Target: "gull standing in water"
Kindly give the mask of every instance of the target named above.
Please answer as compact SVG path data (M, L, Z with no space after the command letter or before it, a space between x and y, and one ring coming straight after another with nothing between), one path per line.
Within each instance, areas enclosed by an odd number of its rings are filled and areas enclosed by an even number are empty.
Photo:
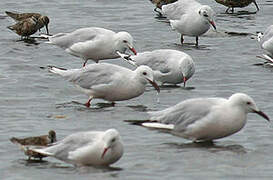
M229 99L219 98L198 98L186 100L176 105L161 111L149 112L151 116L150 120L142 121L133 120L133 121L127 120L134 124L140 124L146 127L160 129L165 129L174 135L189 139L195 142L198 141L210 141L228 136L233 134L239 131L243 128L246 123L248 113L256 113L264 118L269 121L269 118L266 114L259 110L254 101L251 97L245 94L241 93L234 93Z
M162 10L164 15L169 19L170 19L170 24L172 28L173 29L177 31L181 34L181 43L183 46L184 39L184 35L188 36L192 36L196 37L196 46L198 46L198 37L205 33L210 29L211 24L216 31L216 26L213 19L214 13L214 12L210 6L206 5L202 5L196 1L194 0L178 0L177 2L162 6Z
M87 165L102 166L106 166L114 163L122 157L123 153L123 145L118 131L114 129L109 129L106 131L94 131L80 132L72 134L64 138L64 139L53 144L49 147L41 149L31 149L34 151L42 154L47 156L51 156L63 161L69 163L80 166Z
M90 27L78 29L70 33L59 33L55 35L51 36L44 36L48 37L49 43L56 45L64 49L68 53L72 55L77 57L81 57L84 61L84 67L89 59L90 59L98 63L99 60L119 58L120 57L116 52L124 53L128 49L132 51L136 56L137 53L133 46L133 37L129 33L124 31L116 33L113 31L107 29L96 27Z
M195 71L195 66L192 58L187 54L183 52L175 50L169 49L160 49L158 50L150 51L139 53L138 54L134 56L130 56L122 55L121 56L125 60L131 64L135 66L146 65L150 67L154 72L154 76L155 80L161 82L161 83L178 84L183 82L185 88L186 82L186 81L190 79L194 73Z
M152 84L159 93L159 87L154 81L153 71L150 67L146 66L139 66L133 71L127 68L112 64L104 63L94 63L86 66L80 69L72 69L68 70L66 69L49 66L48 68L50 72L61 75L66 79L75 84L77 88L89 96L89 100L85 105L90 108L90 103L93 98L97 98L106 100L111 102L118 101L127 100L139 96L144 93L145 87L148 82Z
M273 25L270 26L266 29L264 33L259 33L258 36L258 40L262 49L266 50L269 53L267 54L263 54L263 57L260 58L262 58L268 61L268 63L272 64L273 62ZM259 57L261 56L257 56Z

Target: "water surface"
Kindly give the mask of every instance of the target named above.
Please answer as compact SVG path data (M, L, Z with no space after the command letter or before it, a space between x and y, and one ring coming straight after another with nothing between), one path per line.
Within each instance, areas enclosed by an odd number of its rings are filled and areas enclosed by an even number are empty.
M199 179L273 179L273 142L272 125L255 114L248 114L248 122L244 129L235 135L217 141L212 145L194 145L190 141L167 134L127 124L122 120L135 119L147 119L146 111L163 109L188 98L203 97L227 97L236 92L244 92L253 97L259 107L273 119L273 96L272 69L253 65L261 61L255 57L263 53L258 44L252 37L258 31L264 31L272 22L272 1L259 1L260 10L257 14L241 12L233 15L223 14L227 8L213 1L205 0L201 2L211 5L216 12L216 23L219 33L211 32L199 40L201 47L197 49L188 44L184 46L179 45L179 34L171 30L168 24L157 18L153 10L153 5L147 0L83 0L79 1L65 0L50 0L46 1L28 0L22 1L14 0L0 2L2 9L0 21L1 34L0 39L0 111L1 117L0 138L0 175L1 179L107 179ZM4 10L27 12L39 11L50 17L49 33L69 32L82 27L95 26L107 28L117 31L125 30L131 33L134 38L137 51L153 50L163 48L169 48L183 51L192 56L196 64L196 74L187 82L188 90L181 87L163 87L159 96L161 101L157 102L156 91L149 87L143 95L134 99L117 103L115 107L105 105L103 100L93 100L93 108L88 108L72 102L75 101L85 103L87 97L76 90L73 85L65 81L60 77L39 68L40 66L53 65L68 68L81 68L82 62L77 58L65 53L62 49L46 44L44 40L38 40L34 43L27 43L17 40L21 38L5 27L13 23L11 19L4 16ZM45 134L51 129L56 130L59 140L73 132L92 130L105 130L109 128L115 128L119 130L123 139L125 147L124 156L110 168L77 168L52 158L44 158L45 162L28 162L22 152L8 140L11 136L23 137L33 135ZM120 59L104 61L132 68ZM250 5L243 11L252 12L256 9L254 5ZM186 37L184 42L193 43L196 38Z

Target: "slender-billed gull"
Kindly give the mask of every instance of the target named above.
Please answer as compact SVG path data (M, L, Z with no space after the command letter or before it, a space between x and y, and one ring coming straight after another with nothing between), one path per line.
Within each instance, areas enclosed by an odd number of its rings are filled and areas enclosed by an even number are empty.
M64 139L53 144L49 147L41 149L33 149L33 151L49 156L55 157L55 158L72 164L81 166L82 165L91 165L98 166L102 165L106 166L114 163L120 159L123 154L123 145L118 131L114 129L109 129L105 131L94 131L80 132L72 134L64 138Z
M46 27L46 31L48 35L49 34L48 25L50 21L48 17L46 16L44 16L38 13L18 13L6 11L4 12L10 17L17 21L21 21L26 19L28 18L35 17L37 20L37 29L39 29L39 32L41 28L45 26Z
M38 28L38 20L35 16L28 18L18 22L16 24L6 27L9 29L13 31L17 34L21 36L21 38L29 38L29 36L37 32Z
M168 4L176 2L178 0L149 0L156 6L154 10L156 12L157 12L160 17L162 17L162 13L161 12L162 6ZM159 9L161 10L158 10Z
M214 12L210 6L206 5L202 5L196 1L194 0L178 0L177 2L162 6L162 10L164 15L169 19L170 19L170 24L172 28L173 29L177 31L181 34L181 44L183 44L184 40L184 35L197 37L196 38L196 46L198 46L198 36L200 36L205 33L210 29L211 24L216 31L216 26L213 19L214 13Z
M229 10L231 7L231 11L232 13L234 12L234 8L238 8L236 7L242 8L247 6L252 3L254 3L257 9L258 12L259 10L259 8L256 2L256 0L215 0L216 2L221 4L227 7L228 7L226 11L227 14Z
M264 54L262 58L266 59L268 62L272 63L273 61L273 25L270 26L266 29L264 33L259 33L258 36L258 40L262 49L266 50L268 53L269 54Z
M55 35L51 36L47 36L49 40L49 43L56 45L64 49L68 53L74 56L82 58L84 62L83 66L85 66L88 60L90 59L98 63L99 60L119 58L120 57L116 52L125 53L126 50L131 50L134 54L138 54L137 53L133 46L133 37L127 32L123 31L116 33L113 31L107 29L96 27L90 27L78 29L70 33L59 33Z
M89 96L89 101L85 104L88 108L92 99L95 98L103 99L111 102L118 101L127 100L138 96L144 93L147 82L151 83L159 93L159 87L154 81L153 71L150 67L146 66L139 66L133 71L127 68L112 64L104 63L94 63L86 66L80 69L72 69L68 70L51 66L48 67L50 72L61 75L66 79L75 84L81 91L85 93Z
M241 93L234 93L229 99L219 98L198 98L186 100L176 105L161 111L149 112L151 116L150 120L144 121L128 121L136 124L140 124L143 126L153 128L167 129L171 133L178 136L195 141L210 141L228 136L237 132L243 128L246 123L247 117L247 113L256 113L260 115L264 118L269 121L269 119L267 115L258 109L253 99L249 96L245 94Z
M155 80L163 83L178 84L183 82L185 88L186 82L186 81L190 79L194 73L195 71L195 66L192 58L187 54L183 52L175 50L169 49L158 49L160 50L149 51L141 53L136 54L138 55L132 56L128 56L124 55L124 56L121 55L124 59L125 60L131 64L136 66L145 65L149 66L154 72L154 76Z
M9 140L13 143L19 146L20 149L24 151L25 155L27 155L29 158L30 161L31 157L35 158L39 158L40 160L44 157L46 157L46 156L39 153L35 152L29 149L34 147L36 148L40 148L45 147L52 143L56 142L56 135L55 131L51 130L48 133L48 135L36 136L24 138L17 138L13 137Z

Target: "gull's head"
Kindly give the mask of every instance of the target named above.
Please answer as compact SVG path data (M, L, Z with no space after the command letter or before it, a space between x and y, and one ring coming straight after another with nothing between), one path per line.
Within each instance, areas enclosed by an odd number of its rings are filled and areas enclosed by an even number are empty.
M138 67L137 68L135 71L137 75L144 84L146 84L148 82L156 89L159 94L160 90L157 84L154 80L154 75L153 71L150 67L143 65L142 65Z
M260 42L263 36L263 33L261 32L257 32L257 41Z
M180 68L183 78L184 88L186 85L186 81L190 79L193 75L195 72L195 66L193 61L191 57L189 56L187 57L182 59L181 63L180 64Z
M202 18L208 22L208 23L212 25L215 30L216 30L216 26L214 20L213 21L214 12L210 6L205 5L201 7L198 12L201 17Z
M137 53L133 46L133 37L127 32L119 32L115 35L116 41L116 45L115 43L116 51L122 52L120 53L125 53L128 49L134 53L135 56Z
M54 130L50 130L48 133L48 138L50 139L50 143L53 143L57 141L56 138L56 134Z
M115 129L108 129L104 134L102 139L104 143L104 146L103 151L101 157L101 159L103 159L105 155L109 150L110 149L114 148L116 145L120 143L121 139L121 138L118 131Z
M270 121L269 117L263 112L259 110L256 104L253 99L249 96L243 93L234 93L229 99L233 106L239 106L244 109L245 112L248 113L254 113L258 114L264 118L268 121Z

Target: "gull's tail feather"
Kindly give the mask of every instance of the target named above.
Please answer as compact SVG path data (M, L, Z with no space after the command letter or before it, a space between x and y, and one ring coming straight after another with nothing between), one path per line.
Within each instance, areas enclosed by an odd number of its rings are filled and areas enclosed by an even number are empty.
M128 63L134 66L137 66L134 60L129 57L131 56L127 57L126 59L126 57L122 59L124 60Z
M47 66L48 71L55 74L64 75L67 70L68 69L62 68L61 68L54 66L48 65L50 66Z
M138 125L142 126L143 123L149 123L156 122L158 121L144 120L124 120L124 122L127 122L133 125Z
M43 155L49 156L53 156L55 154L51 153L50 153L46 151L43 149L30 149L33 151L39 153Z
M47 39L50 40L48 39L54 35L44 34L40 34L40 37L44 39ZM48 41L44 43L48 43L51 44L51 42L50 41Z
M155 120L124 120L124 122L127 122L133 125L137 125L149 128L166 131L169 131L174 129L174 125L172 124L164 124L159 122Z
M264 54L261 56L257 55L259 56L255 56L262 59L263 59L267 61L267 63L273 63L273 59L268 55Z
M257 41L260 42L262 37L263 37L263 33L259 32L258 34L257 32Z
M135 62L131 57L131 55L123 54L117 51L117 54L125 61L130 64L134 66L137 66Z
M173 130L174 129L174 125L172 124L164 124L156 122L145 122L147 123L142 123L142 126L150 128L161 129Z

